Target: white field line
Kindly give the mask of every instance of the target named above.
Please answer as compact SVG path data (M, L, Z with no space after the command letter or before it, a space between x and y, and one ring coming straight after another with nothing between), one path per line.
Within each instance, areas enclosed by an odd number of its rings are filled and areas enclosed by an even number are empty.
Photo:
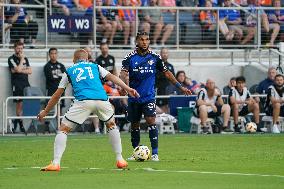
M193 171L185 170L181 171L171 170L158 170L150 168L140 168L135 170L142 170L154 172L162 172L179 173L190 173L205 174L209 174L222 175L226 175L243 176L250 176L267 177L273 177L284 178L284 175L277 175L261 174L245 173L233 173L227 172L229 173L223 172L218 172L202 171Z
M150 168L137 168L131 170L142 170L150 172L159 172L178 173L188 173L205 174L220 175L224 175L243 176L247 176L264 177L271 177L284 178L284 175L277 175L263 174L245 173L223 172L205 171L200 171L182 170L162 170ZM109 169L101 168L92 167L88 168L80 168L78 169L89 170L104 170L119 171L123 171L123 169ZM2 169L10 170L27 169L25 168L7 167ZM28 168L35 169L39 169L42 167L35 166L34 167L30 167ZM70 167L60 167L63 169L67 169ZM126 170L130 170L132 169L128 169Z

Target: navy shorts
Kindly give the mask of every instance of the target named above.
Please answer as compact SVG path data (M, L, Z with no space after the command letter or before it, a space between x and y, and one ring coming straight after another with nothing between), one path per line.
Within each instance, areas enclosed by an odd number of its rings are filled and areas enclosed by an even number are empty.
M249 114L248 105L246 106L244 106L239 113L239 116L247 116L245 115Z
M145 117L155 117L156 115L156 105L155 101L149 101L151 102L140 103L132 102L128 102L128 106L127 109L128 115L127 117L128 121L133 122L140 122L143 113Z

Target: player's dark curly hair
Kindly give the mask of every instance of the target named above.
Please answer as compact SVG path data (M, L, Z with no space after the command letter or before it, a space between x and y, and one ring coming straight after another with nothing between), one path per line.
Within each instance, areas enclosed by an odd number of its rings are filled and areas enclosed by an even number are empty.
M138 32L136 36L136 40L141 36L148 36L149 38L149 33L145 32Z
M244 76L240 76L236 78L236 82L239 83L237 82L241 82L245 83L246 81L245 77Z

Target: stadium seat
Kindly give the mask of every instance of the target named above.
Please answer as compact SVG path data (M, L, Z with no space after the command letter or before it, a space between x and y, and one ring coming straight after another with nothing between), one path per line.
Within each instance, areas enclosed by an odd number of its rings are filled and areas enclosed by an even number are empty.
M23 102L23 116L37 116L41 109L42 101L39 99L24 99ZM40 88L38 87L26 87L24 90L24 96L44 96ZM32 119L30 120L26 120L24 121L25 125L28 125L27 131L32 125L34 128L37 135L38 133L38 129L39 121L36 119ZM49 122L49 126L51 126L56 132L56 126L55 128L56 122L56 120L53 120Z
M201 132L201 120L198 118L194 116L192 116L190 121L191 123L190 133L195 133L200 134ZM206 122L206 126L209 127L209 131L212 133L213 133L212 126L213 123L214 125L215 121L215 120L211 118L207 118Z
M159 127L159 132L160 134L169 133L175 134L174 123L176 123L177 120L172 116L168 114L162 113L164 114L161 114L157 115L156 120L156 122Z

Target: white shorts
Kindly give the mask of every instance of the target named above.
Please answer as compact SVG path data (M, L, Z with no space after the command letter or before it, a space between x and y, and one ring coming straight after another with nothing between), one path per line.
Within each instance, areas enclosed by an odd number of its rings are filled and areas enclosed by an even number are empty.
M62 121L62 123L72 128L78 124L82 124L89 116L92 113L96 115L97 115L100 120L105 122L109 120L113 117L114 113L114 111L110 102L109 101L93 100L86 100L82 101L74 101L74 102L69 108L67 112L66 112Z

